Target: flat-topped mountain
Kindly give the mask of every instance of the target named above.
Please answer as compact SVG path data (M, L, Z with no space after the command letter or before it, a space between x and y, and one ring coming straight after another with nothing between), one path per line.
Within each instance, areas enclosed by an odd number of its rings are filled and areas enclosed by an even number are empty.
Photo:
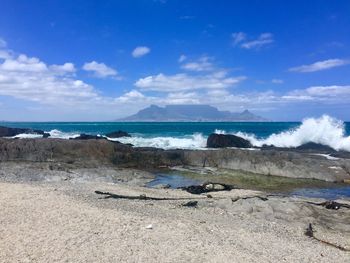
M209 105L167 105L164 107L160 107L156 105L153 105L141 110L137 113L128 117L117 120L118 121L160 121L158 122L167 121L265 121L265 119L252 113L247 110L239 113L235 113L227 111L220 111L216 108Z

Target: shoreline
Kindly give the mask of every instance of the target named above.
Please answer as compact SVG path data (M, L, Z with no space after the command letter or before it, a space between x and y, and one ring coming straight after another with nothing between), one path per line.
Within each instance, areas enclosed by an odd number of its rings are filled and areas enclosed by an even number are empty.
M187 166L202 167L212 167L220 169L238 170L258 174L300 178L315 179L332 182L348 182L350 178L350 152L328 152L324 150L302 149L292 149L268 147L253 151L239 148L223 148L212 150L166 150L149 147L132 147L131 145L103 139L71 140L43 138L35 139L0 139L0 161L22 161L59 163L69 168L80 167L98 167L103 164L121 168L150 169L158 169L162 167Z

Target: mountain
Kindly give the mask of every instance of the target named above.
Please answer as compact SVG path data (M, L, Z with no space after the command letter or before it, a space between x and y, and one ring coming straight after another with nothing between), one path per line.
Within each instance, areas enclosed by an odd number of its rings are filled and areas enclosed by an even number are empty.
M265 121L267 120L259 116L255 115L247 110L239 113L234 113L227 111L220 111L216 108L208 105L166 105L165 107L161 107L154 105L153 105L141 110L137 113L128 117L117 120L118 121L148 121L152 122L173 121L236 121Z

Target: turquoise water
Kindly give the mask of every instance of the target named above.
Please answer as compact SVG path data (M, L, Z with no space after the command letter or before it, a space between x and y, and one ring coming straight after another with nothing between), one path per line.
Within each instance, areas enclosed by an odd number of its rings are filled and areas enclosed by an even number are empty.
M265 138L274 133L278 133L292 129L294 129L301 125L301 122L204 122L178 122L164 123L154 122L150 123L144 122L1 122L0 125L11 127L30 128L43 130L48 132L53 130L57 130L68 133L105 134L112 131L123 130L135 135L141 135L144 137L163 137L167 136L174 137L181 137L198 133L208 136L208 135L216 130L226 131L231 133L242 132L255 135L259 138ZM350 122L345 122L345 133L348 137L350 134Z
M25 122L2 122L1 125L5 126L23 128L29 128L38 129L46 131L57 130L64 132L71 133L105 134L112 131L121 130L137 135L141 135L145 137L158 137L162 136L181 137L198 133L202 133L205 137L216 130L224 130L230 132L244 132L254 134L259 137L266 137L274 133L278 133L299 126L301 122L204 122L173 122L169 123L159 122L104 122ZM348 124L347 132L350 133L350 124Z

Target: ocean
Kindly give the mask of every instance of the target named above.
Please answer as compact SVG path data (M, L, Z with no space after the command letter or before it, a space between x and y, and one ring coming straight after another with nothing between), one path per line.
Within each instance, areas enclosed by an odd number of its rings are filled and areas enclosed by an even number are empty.
M177 148L188 149L200 149L205 147L208 135L214 132L218 133L233 134L243 137L249 140L253 145L258 146L265 144L283 147L296 147L308 142L314 142L328 145L337 150L345 150L350 151L350 123L341 121L326 115L319 118L312 118L306 119L301 122L0 122L2 126L38 129L48 132L55 138L66 138L75 137L82 133L97 135L103 135L109 132L120 130L126 131L133 136L130 138L118 138L117 140L124 143L130 143L136 146L145 147L149 146L167 149ZM35 135L21 135L17 137L35 137Z

